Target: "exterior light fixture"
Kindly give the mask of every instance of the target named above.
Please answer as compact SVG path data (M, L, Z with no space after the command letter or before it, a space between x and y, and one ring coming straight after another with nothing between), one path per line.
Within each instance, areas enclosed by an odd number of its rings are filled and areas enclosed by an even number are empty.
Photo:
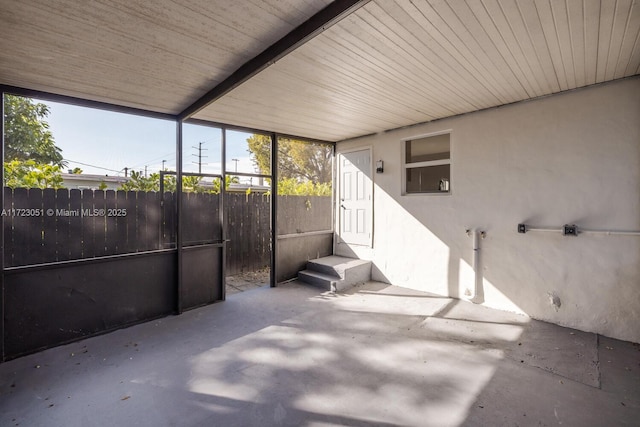
M384 169L383 165L383 161L382 160L378 160L376 163L376 173L383 173Z

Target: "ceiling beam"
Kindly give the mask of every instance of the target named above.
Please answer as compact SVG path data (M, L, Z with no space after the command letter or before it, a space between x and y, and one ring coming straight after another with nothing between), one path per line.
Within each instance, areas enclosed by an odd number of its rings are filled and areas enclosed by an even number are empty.
M308 41L338 22L371 0L336 0L317 13L259 54L248 61L228 77L179 114L178 119L184 120L189 118L246 81Z
M148 110L144 109L106 102L93 100L66 95L56 94L48 92L0 84L0 92L8 94L37 99L38 100L60 103L89 108L97 109L119 113L128 114L152 118L174 121L179 120L176 115Z

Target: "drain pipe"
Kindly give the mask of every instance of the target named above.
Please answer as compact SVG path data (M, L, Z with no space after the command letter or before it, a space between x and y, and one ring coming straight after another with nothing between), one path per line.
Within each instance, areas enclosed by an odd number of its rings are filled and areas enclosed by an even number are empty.
M465 295L473 302L480 302L477 297L482 291L483 277L481 273L481 255L480 240L486 238L486 232L484 231L473 230L467 229L465 233L473 238L473 256L472 265L474 273L474 287L472 295Z

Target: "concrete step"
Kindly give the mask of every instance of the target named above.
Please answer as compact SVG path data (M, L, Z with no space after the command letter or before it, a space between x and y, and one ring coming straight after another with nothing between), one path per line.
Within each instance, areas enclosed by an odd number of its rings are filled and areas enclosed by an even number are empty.
M307 269L299 273L298 278L303 282L318 286L329 291L342 291L358 283L363 283L369 281L371 277L371 261L335 256L330 256L308 261L307 265Z
M319 287L326 291L330 291L335 292L337 289L337 284L341 279L338 277L317 272L318 271L307 270L303 270L298 273L298 279L303 282L311 285Z
M346 279L347 273L351 276L357 275L361 275L364 281L370 280L371 262L369 261L332 255L327 257L307 261L307 269L330 275L334 275L342 279Z

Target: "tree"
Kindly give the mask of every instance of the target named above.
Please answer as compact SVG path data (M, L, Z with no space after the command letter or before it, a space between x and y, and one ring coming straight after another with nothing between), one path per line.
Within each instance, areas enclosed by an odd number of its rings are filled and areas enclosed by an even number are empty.
M74 174L82 174L83 172L83 170L81 168L77 167L75 167L72 171L71 173Z
M239 183L239 178L236 176L225 175L225 189L228 189L231 183L235 184ZM219 178L215 178L212 183L213 187L211 191L211 192L215 194L219 194L220 192L220 185L221 181Z
M157 173L152 174L148 177L146 177L140 172L132 171L129 180L121 185L120 190L129 191L142 191L146 192L151 191L159 191L159 174Z
M202 177L196 176L182 176L182 186L183 192L195 192L199 193L206 192L206 190L201 184Z
M160 173L154 173L146 177L140 172L132 171L129 180L121 185L119 190L130 191L160 191ZM182 186L183 192L207 193L220 194L220 181L217 177L210 186L202 185L202 177L186 175L182 177ZM176 180L176 175L164 175L164 192L175 192L177 187ZM239 178L226 175L226 189L232 182L237 183Z
M147 177L141 172L132 171L129 180L121 185L119 189L126 191L141 191L145 192L156 191L160 191L160 173L153 173ZM173 175L164 175L164 186L163 190L166 192L175 192L176 188L176 177ZM185 188L185 184L183 181L183 189Z
M61 173L61 169L59 165L54 165L37 163L33 160L13 160L4 163L4 185L11 188L41 188L39 189L51 188L58 189L63 187L63 181Z
M329 183L332 179L332 162L333 150L330 144L307 143L303 141L287 138L279 138L278 143L278 179L294 178L301 182L308 181L319 183ZM271 138L267 135L255 134L247 139L249 150L253 156L253 160L260 173L268 175L271 171Z
M34 102L32 99L13 95L5 95L4 102L5 122L5 157L6 161L17 160L27 161L32 160L37 163L55 165L63 168L65 164L60 148L55 145L54 138L45 119L47 118L50 112L49 108L46 104Z

